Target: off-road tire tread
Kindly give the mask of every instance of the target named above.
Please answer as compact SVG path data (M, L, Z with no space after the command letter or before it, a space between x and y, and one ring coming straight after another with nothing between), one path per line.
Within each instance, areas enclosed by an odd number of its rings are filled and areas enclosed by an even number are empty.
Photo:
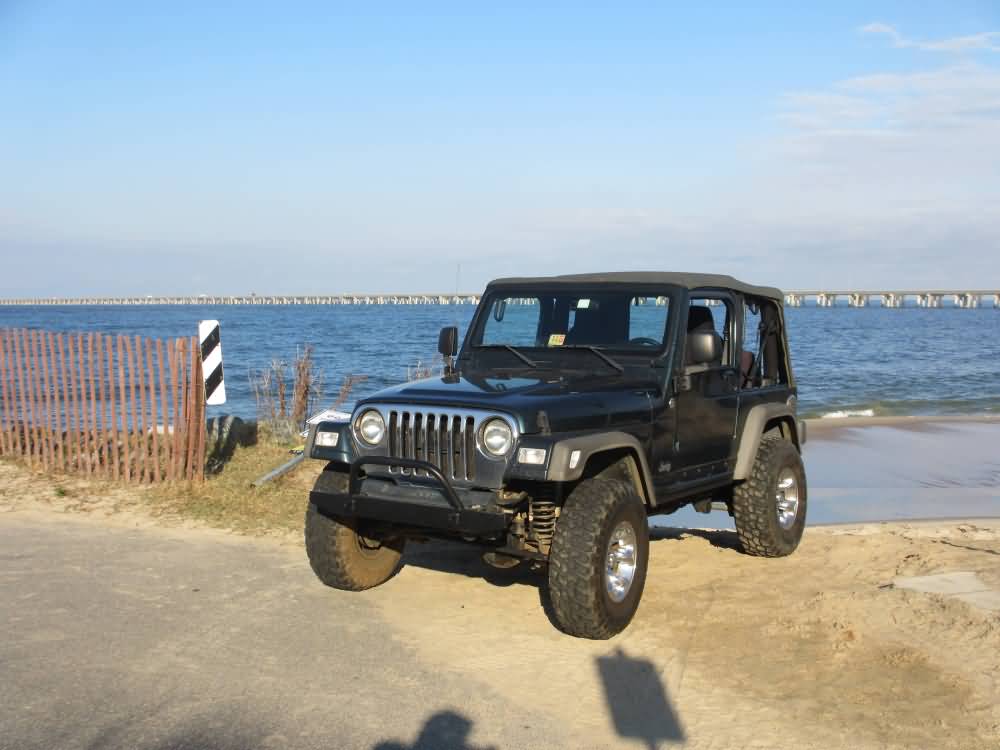
M310 502L305 517L305 543L308 559L315 574L325 585L342 590L360 591L375 587L387 581L398 571L405 540L399 539L385 543L376 556L363 556L357 545L355 528L356 522L352 519L329 517L321 512ZM344 480L345 491L347 479L345 475Z
M794 445L780 436L765 436L761 440L753 466L747 479L734 488L732 506L735 525L742 551L750 556L769 557L783 557L794 551L794 544L791 549L774 535L770 516L774 513L771 483L771 476L774 463L780 459L782 451L795 450Z
M599 598L603 580L599 580L603 572L605 550L600 541L605 521L621 502L642 502L630 486L619 480L594 478L583 482L574 489L562 509L550 550L548 565L549 595L554 616L560 628L570 635L593 639L607 639L620 632L629 622L616 624L610 621Z

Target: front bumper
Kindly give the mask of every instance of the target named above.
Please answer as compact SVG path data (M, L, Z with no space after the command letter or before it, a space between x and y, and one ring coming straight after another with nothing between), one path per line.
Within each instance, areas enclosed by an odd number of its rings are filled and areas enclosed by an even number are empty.
M439 469L432 464L424 461L381 457L366 457L352 461L347 494L317 487L310 494L310 502L322 512L331 515L363 518L434 531L447 531L466 535L485 536L497 535L505 531L509 523L508 515L486 503L467 504ZM366 466L391 466L424 471L430 476L427 483L401 484L374 477L365 477L362 469Z

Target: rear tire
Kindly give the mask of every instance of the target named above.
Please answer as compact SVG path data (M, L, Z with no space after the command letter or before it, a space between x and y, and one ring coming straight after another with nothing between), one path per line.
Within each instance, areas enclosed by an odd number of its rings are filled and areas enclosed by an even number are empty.
M742 549L746 554L765 557L778 557L790 555L797 547L804 531L807 507L807 493L805 472L801 457L794 444L777 435L762 438L750 476L734 488L733 513L736 529Z
M315 574L326 586L349 591L359 591L375 587L389 580L398 570L405 543L404 538L380 539L365 535L363 519L330 516L324 515L310 502L305 518L305 543L308 559ZM331 489L331 484L343 486L339 491L347 492L347 476L338 474L334 477L321 477L325 489Z
M549 595L556 624L569 635L593 639L607 639L622 631L631 621L639 605L647 572L649 533L644 504L629 484L616 480L596 478L582 481L572 492L561 510L550 549L548 572Z

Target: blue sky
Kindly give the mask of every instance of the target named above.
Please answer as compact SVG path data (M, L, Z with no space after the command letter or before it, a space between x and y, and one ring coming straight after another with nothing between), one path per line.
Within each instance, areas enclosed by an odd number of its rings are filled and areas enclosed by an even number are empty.
M110 294L450 290L461 263L461 287L472 291L497 275L641 269L713 270L786 287L1000 285L1000 16L996 2L878 2L715 4L450 3L346 4L330 3L95 3L0 0L0 251L4 259L0 296Z

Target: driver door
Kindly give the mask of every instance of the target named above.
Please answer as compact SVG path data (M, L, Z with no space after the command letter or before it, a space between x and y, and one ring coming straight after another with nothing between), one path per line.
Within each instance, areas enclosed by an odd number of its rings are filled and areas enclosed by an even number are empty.
M739 400L739 380L734 351L736 301L729 293L699 293L691 297L685 331L707 330L710 325L723 341L722 354L720 360L698 364L689 363L686 351L683 375L678 380L680 387L675 395L676 423L673 480L678 481L694 481L727 474L733 467L733 439L737 424Z

